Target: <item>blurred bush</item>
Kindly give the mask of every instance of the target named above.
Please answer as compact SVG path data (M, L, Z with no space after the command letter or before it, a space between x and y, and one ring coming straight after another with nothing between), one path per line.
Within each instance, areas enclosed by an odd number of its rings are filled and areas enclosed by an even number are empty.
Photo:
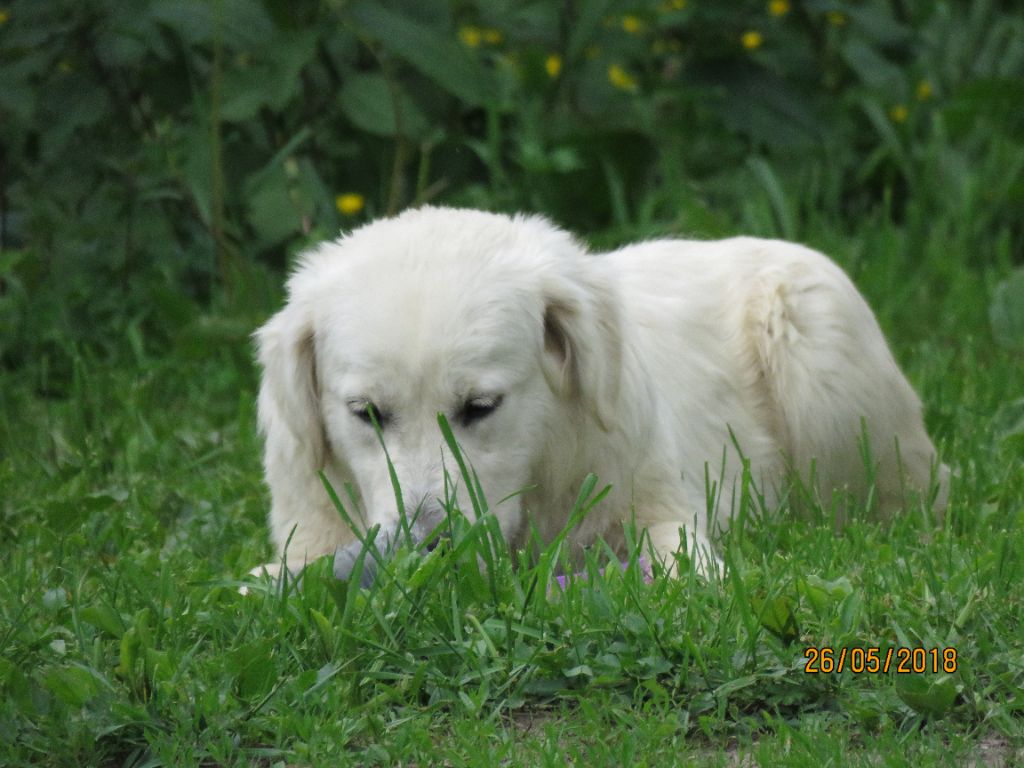
M923 228L955 209L959 243L981 234L1001 236L1016 254L1024 232L1024 19L1013 3L912 0L805 1L605 0L16 0L0 7L0 357L8 368L53 352L66 343L121 344L126 333L144 348L201 333L200 311L212 301L260 314L270 302L264 268L282 266L288 253L368 218L426 202L541 211L578 230L612 230L612 238L662 229L717 236L745 223L765 233L799 239L807 216L823 215L850 222L883 205L896 220Z

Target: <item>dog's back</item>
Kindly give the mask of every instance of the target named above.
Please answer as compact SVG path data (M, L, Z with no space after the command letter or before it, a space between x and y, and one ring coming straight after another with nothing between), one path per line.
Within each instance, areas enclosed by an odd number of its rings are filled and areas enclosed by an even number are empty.
M723 474L727 483L742 467L731 443L733 436L770 499L781 467L787 465L828 504L833 489L848 490L863 501L872 479L881 509L886 513L907 503L907 490L925 491L938 483L937 509L944 507L948 486L948 468L934 465L936 452L924 428L920 400L899 369L870 308L844 272L824 255L793 243L752 238L735 238L721 241L660 241L634 245L600 258L620 287L624 312L638 337L632 341L643 357L656 358L651 370L675 372L659 386L689 389L688 396L669 393L663 400L683 406L667 416L677 422L669 429L690 446L720 444L731 457ZM699 471L704 460L714 465L717 456L695 457L683 472ZM701 439L693 440L694 430L718 431ZM721 421L723 412L730 415L728 428Z

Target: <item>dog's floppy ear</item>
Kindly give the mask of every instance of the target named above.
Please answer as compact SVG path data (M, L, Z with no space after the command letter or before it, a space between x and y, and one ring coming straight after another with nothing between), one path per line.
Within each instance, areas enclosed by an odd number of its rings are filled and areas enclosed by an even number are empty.
M287 469L296 473L311 473L324 468L326 441L320 414L313 327L308 312L294 297L292 301L256 332L259 359L263 370L258 402L260 428L266 436L269 467L271 451L282 453L274 460L274 464L287 455L291 461L284 462L303 464Z
M562 396L577 397L596 418L600 427L608 432L615 423L622 368L622 347L618 311L612 286L608 285L583 261L591 257L581 254L571 264L561 265L568 268L549 278L545 289L544 332L544 371L550 386Z

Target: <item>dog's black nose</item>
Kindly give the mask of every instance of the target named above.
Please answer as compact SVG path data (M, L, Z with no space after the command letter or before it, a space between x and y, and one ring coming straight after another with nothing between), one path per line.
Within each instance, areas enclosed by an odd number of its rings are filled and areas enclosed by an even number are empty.
M450 538L448 531L444 530L438 530L432 536L428 536L424 543L424 549L428 552L432 552L438 548L442 543L448 541Z

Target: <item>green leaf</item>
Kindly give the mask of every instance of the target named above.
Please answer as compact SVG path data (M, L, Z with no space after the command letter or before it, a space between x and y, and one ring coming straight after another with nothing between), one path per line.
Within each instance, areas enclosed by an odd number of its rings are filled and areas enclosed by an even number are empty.
M133 626L123 633L119 647L119 664L115 671L118 675L130 681L133 679L135 667L142 647L142 642L137 628Z
M236 48L257 48L269 41L274 33L273 23L260 4L249 0L166 0L156 0L147 12L151 17L171 30L188 45L209 44L219 37L221 42Z
M58 699L69 706L76 707L82 706L97 695L100 690L100 684L94 672L89 669L79 665L52 668L43 673L43 685Z
M832 581L827 581L813 574L804 578L800 584L801 591L818 612L823 611L835 603L842 601L853 592L852 584L846 576Z
M907 45L912 39L914 32L907 26L899 22L894 16L888 4L878 4L882 7L871 7L859 8L851 3L846 3L844 9L854 25L859 37L870 40L878 45L890 48Z
M424 557L420 558L417 567L409 577L408 582L409 590L422 588L427 584L443 573L446 566L445 561L440 550L435 549Z
M854 37L844 45L841 50L843 58L865 84L871 87L887 91L897 91L906 80L902 70L860 39Z
M334 627L330 621L324 614L317 610L311 608L310 613L324 649L325 653L332 653L337 639Z
M147 648L145 652L145 670L147 679L157 682L165 682L171 679L175 670L175 666L169 653L163 650L157 650L153 648Z
M792 599L784 595L780 595L770 599L751 598L751 602L758 619L763 626L785 642L791 642L799 636L799 628L795 611L796 606Z
M467 49L455 41L448 28L434 28L412 21L389 10L369 2L359 2L350 9L347 16L360 31L377 40L394 55L406 61L442 88L470 105L485 106L493 103L495 91L488 72L470 54Z
M231 70L224 77L224 92L228 94L220 108L220 117L231 122L243 122L256 116L261 108L269 103L269 94L264 86L271 69L267 67L251 67L244 70Z
M931 718L940 718L946 714L951 707L959 691L955 676L947 674L931 675L908 674L896 676L896 695L918 713Z
M272 47L263 55L263 61L234 67L225 73L223 91L226 95L221 108L221 115L226 121L241 122L251 119L264 107L276 111L284 110L289 103L301 96L302 83L300 76L302 71L316 55L316 48L319 37L314 31L301 34L275 36Z
M567 48L567 55L570 60L578 59L586 47L592 40L601 27L603 21L614 4L616 0L584 0L579 6L579 11L572 25Z
M581 664L565 670L562 672L565 677L570 679L580 677L590 678L594 677L594 673L591 667L585 664Z
M277 669L274 660L275 641L269 639L247 643L239 646L227 655L226 668L234 675L238 693L241 697L246 698L265 694L272 686L277 677Z
M852 632L858 628L860 623L863 610L863 600L860 593L854 592L843 599L840 608L839 627L843 632L848 633Z
M762 145L787 151L805 151L820 143L822 121L812 103L783 79L766 72L756 71L723 78L721 85L729 90L730 97L721 104L721 116L731 130L748 137Z
M215 26L214 21L214 4L201 0L158 0L149 8L149 15L158 22L171 30L187 44L208 43L213 36Z
M124 622L119 613L111 606L107 604L96 604L85 607L78 611L78 619L103 631L115 638L120 638L125 632Z
M739 691L754 685L759 681L757 675L747 675L729 681L718 687L714 692L715 696L725 698Z
M391 137L400 133L408 137L419 138L426 134L429 125L426 120L397 82L393 84L394 94L385 77L379 74L356 74L347 78L338 96L341 108L352 123L363 130L380 136ZM394 102L397 94L400 115L396 115Z
M298 211L287 177L282 169L275 173L260 174L246 192L248 206L248 220L264 245L276 245L301 231L302 227L302 212Z
M340 616L344 617L346 614L346 606L348 601L349 583L332 578L327 578L324 582L325 588L337 607ZM358 578L356 582L358 586Z

